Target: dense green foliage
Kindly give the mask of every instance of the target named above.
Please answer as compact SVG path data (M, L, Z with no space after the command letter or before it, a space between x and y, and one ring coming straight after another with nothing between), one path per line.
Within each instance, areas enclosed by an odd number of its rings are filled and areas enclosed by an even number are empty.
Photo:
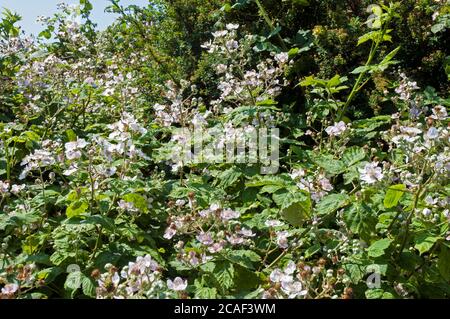
M450 298L450 161L448 108L450 101L450 1L421 0L387 1L376 4L362 0L209 0L154 0L146 7L123 7L119 0L112 0L107 10L120 16L106 31L98 31L89 16L93 5L87 0L81 0L78 7L61 5L56 16L41 19L43 31L35 38L26 37L16 25L21 17L5 9L0 24L0 298L436 298ZM241 139L239 128L279 128L280 156L276 174L263 174L264 163L233 163L173 161L173 155L183 153L179 144L191 143L178 129L198 126L226 133L226 139Z

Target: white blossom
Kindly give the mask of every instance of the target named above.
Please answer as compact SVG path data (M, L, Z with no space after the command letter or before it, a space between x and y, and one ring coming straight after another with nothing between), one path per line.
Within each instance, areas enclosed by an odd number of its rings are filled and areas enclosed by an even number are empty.
M301 282L297 281L282 281L281 284L281 288L283 292L287 294L289 299L293 299L298 297L301 296L305 296L307 293L307 291L303 289L303 286Z
M448 115L447 111L445 107L441 105L438 105L432 109L432 113L431 118L438 120L446 120L448 116Z
M267 220L265 223L266 226L269 227L276 227L283 226L284 224L284 223L278 220Z
M219 252L224 249L225 242L222 241L215 243L207 248L210 253L215 253Z
M277 283L281 282L282 279L285 275L281 270L277 268L272 271L269 277L270 279L273 283Z
M12 295L16 293L18 291L19 287L17 284L13 283L8 283L10 284L7 284L2 288L1 293L5 295Z
M383 179L384 175L383 176L382 168L378 167L378 162L373 162L365 165L363 169L359 169L360 175L361 180L368 184L372 184L377 182Z
M211 233L205 233L203 232L198 235L197 236L197 240L201 243L206 246L209 246L213 244L214 242Z
M66 157L70 160L79 159L82 155L81 150L85 148L88 144L86 140L77 138L77 140L73 142L69 142L65 144L65 151Z
M244 239L241 237L237 235L233 234L234 235L228 236L226 237L228 242L233 245L238 245L244 243Z
M426 217L430 216L432 213L432 211L430 209L426 208L425 207L422 211L422 215Z
M245 237L254 237L256 234L249 229L243 228L239 231L239 235L240 234Z
M278 63L283 64L287 63L289 59L289 56L287 52L283 52L275 55L275 59Z
M427 138L431 139L435 139L439 137L439 132L435 127L431 127L427 132L426 137L427 135Z
M277 245L281 248L286 249L289 247L288 242L289 233L286 231L280 231L276 233L276 237Z
M172 290L177 291L183 291L187 288L187 284L188 286L187 280L183 280L182 278L178 277L176 277L173 281L169 279L167 281L167 287Z
M289 174L292 179L294 180L302 177L305 176L306 172L304 169L295 169Z
M177 231L177 230L174 224L170 224L172 225L166 229L164 235L162 236L166 239L171 239L176 235Z
M236 219L240 217L240 213L237 211L236 211L229 209L225 209L221 212L220 216L222 220L229 220Z
M7 193L9 190L10 186L9 182L6 182L0 181L0 193Z
M239 28L239 24L235 24L229 23L230 24L226 24L226 29L232 31L230 30L235 30Z
M14 184L14 185L11 186L11 193L15 195L17 195L23 191L26 187L26 185L25 184L19 185ZM1 180L0 182L0 190L1 188Z
M339 121L341 122L336 123L332 126L327 127L325 130L329 136L338 136L340 135L347 130L347 126L344 121Z

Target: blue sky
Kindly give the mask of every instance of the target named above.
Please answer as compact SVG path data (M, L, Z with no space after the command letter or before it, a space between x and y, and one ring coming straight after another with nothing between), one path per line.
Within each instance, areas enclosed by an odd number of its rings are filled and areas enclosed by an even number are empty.
M41 15L46 16L51 16L57 11L56 8L57 4L63 2L69 4L76 4L80 2L76 0L0 0L0 12L3 8L7 8L18 13L22 16L22 20L19 24L26 33L36 35L42 30L42 26L36 22L36 18ZM94 7L92 14L92 20L97 23L99 29L103 29L114 21L115 15L109 13L105 13L104 9L111 3L107 0L90 0ZM121 0L121 5L128 5L133 4L143 6L147 5L150 1L146 0Z

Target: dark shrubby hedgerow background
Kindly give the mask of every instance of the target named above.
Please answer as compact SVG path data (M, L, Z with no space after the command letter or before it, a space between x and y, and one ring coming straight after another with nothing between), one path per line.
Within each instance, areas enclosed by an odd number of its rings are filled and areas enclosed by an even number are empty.
M31 39L17 26L20 16L4 8L0 23L0 298L346 298L446 298L450 297L449 129L448 115L450 83L450 2L437 0L373 1L295 0L153 0L147 7L123 6L119 0L113 0L106 10L119 16L105 31L98 31L90 16L93 6L88 0L78 1L82 25L72 22L73 8L62 5L54 16L42 19L42 33ZM190 143L175 130L195 123L232 134L235 127L276 127L280 129L280 167L275 175L261 175L261 164L199 163L171 163L166 156L182 152L174 142ZM376 286L366 285L374 272L379 280Z

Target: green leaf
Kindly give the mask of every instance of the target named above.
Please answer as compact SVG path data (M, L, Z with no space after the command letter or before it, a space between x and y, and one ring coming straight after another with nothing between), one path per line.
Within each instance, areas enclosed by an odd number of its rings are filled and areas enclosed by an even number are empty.
M427 232L423 232L415 237L415 245L414 247L418 250L421 255L424 253L429 251L433 246L440 238L441 237L436 237L431 235Z
M72 191L66 196L67 200L67 201L72 202L76 201L80 199L80 195L81 195L79 191L74 190Z
M315 76L308 76L302 81L300 83L301 86L312 86L316 85L324 87L326 86L327 82L328 81L320 79L313 77Z
M276 27L272 30L271 30L270 34L265 38L268 39L269 39L278 34L279 34L280 30L281 32L281 28L282 27L278 26Z
M277 105L277 101L274 100L270 98L269 99L261 100L263 101L259 101L255 104L258 106L275 106Z
M55 204L58 199L60 195L60 193L55 190L51 189L47 189L46 191L40 192L32 199L32 202L38 206L43 206L46 204Z
M216 279L221 286L224 290L227 290L234 286L234 282L235 270L232 263L228 262L217 262L214 267L213 274Z
M41 31L38 36L39 37L43 37L47 39L50 39L52 35L50 31L47 29L42 31Z
M83 294L92 298L96 296L96 291L95 286L93 280L85 276L82 277L84 277L82 280L82 288Z
M347 264L343 265L343 267L350 278L352 282L352 283L357 284L362 280L366 273L366 269L365 266L359 264L355 264L351 263L353 264Z
M276 52L278 53L282 51L276 46L270 42L266 41L262 42L260 42L256 44L253 48L254 51L258 52L262 52L266 51L271 52Z
M337 73L334 77L329 80L328 79L327 86L328 87L335 87L342 83L341 77L340 77Z
M354 181L359 179L360 175L360 174L357 167L356 167L357 165L353 166L351 166L346 173L343 174L344 182L345 185L349 185L350 184Z
M370 241L372 233L376 230L375 228L378 220L375 212L367 205L358 203L344 210L344 220L352 232L358 234L362 239L366 241Z
M304 257L307 258L308 258L321 251L321 245L318 243L316 243L308 248L304 253Z
M33 255L29 255L26 259L27 262L31 262L39 264L51 266L52 264L50 261L50 257L48 254L44 253L41 252Z
M63 274L63 269L60 267L51 267L42 270L38 272L37 277L40 280L45 280L46 284L48 284L54 281L56 277L58 277L62 272Z
M385 208L391 208L396 206L401 198L404 194L404 190L406 189L406 185L404 184L398 184L396 185L390 186L387 191L383 202Z
M226 256L227 259L236 264L238 264L246 268L250 269L254 269L254 263L260 262L261 261L261 257L256 253L250 250L231 250Z
M298 53L299 55L300 49L298 48L293 48L289 50L288 53L288 57L290 58L295 57Z
M346 167L344 163L340 161L335 159L332 155L318 155L314 160L315 163L326 170L329 173L335 175L339 174L345 171Z
M234 281L237 285L236 289L237 288L240 291L250 291L258 287L260 283L260 279L256 272L253 270L237 265L235 267L235 277Z
M324 197L322 199L316 206L316 210L319 216L320 215L327 215L334 212L339 209L347 205L350 199L349 195L343 194L332 194Z
M366 289L365 295L367 299L393 299L395 298L393 294L391 292L387 292L382 289L368 289L367 291Z
M39 141L40 137L38 134L32 131L26 131L21 134L22 137L22 135L27 137L27 139L31 142L35 142Z
M302 225L306 220L310 218L311 214L311 201L309 193L303 191L299 190L295 193L288 191L280 191L272 195L276 204L281 208L280 212L282 217L292 225L298 227Z
M440 32L446 28L446 24L442 22L440 23L435 24L431 27L431 31L432 33L436 33Z
M142 196L141 195L134 193L130 193L132 194L126 194L123 198L125 201L133 204L135 208L136 208L143 212L148 212L148 205L146 199Z
M235 182L239 180L243 173L235 168L231 168L229 169L224 171L219 174L217 178L221 181L217 185L222 188L226 188L231 186L235 184Z
M114 231L115 227L114 222L114 220L105 216L99 215L94 215L86 218L86 219L81 222L84 224L91 224L100 225L106 229L110 231Z
M53 264L58 266L59 265L63 263L69 256L68 254L63 252L64 251L57 250L50 256L50 260Z
M292 179L287 175L276 175L274 176L270 175L266 175L262 176L260 175L256 175L252 180L248 181L245 185L247 187L259 187L267 185L270 185L279 186L283 188L293 185Z
M450 248L445 245L442 244L438 260L438 267L439 271L442 276L446 281L450 281Z
M75 290L79 289L81 286L84 275L79 271L76 271L69 273L66 279L64 286L66 289Z
M217 297L217 289L215 288L204 287L200 287L195 290L195 298L198 299L216 299Z
M73 142L77 140L77 136L75 132L71 129L67 129L65 133L66 133L68 141L71 142Z
M371 31L359 37L357 44L358 46L370 40L374 40L380 33L379 31Z
M307 6L309 5L309 1L307 0L292 0L293 4L303 6Z
M366 154L363 148L356 146L352 146L354 147L347 148L344 153L342 159L342 160L347 167L349 167L365 159L366 155Z
M447 56L444 61L443 67L445 72L447 75L449 82L450 80L450 56Z
M357 74L364 73L371 70L374 67L372 66L360 66L354 69L354 70L349 73L353 74Z
M0 214L0 230L4 230L8 225L17 226L28 225L35 222L39 221L41 217L40 216L37 211L29 211L31 212L23 213L17 213L14 215L10 216L6 214Z
M384 238L386 239L382 239L375 242L368 248L368 255L375 258L384 255L384 251L389 247L392 242L392 240L388 239Z
M401 47L399 45L397 48L393 50L388 54L385 57L380 63L380 65L384 65L389 63L395 56L397 54Z
M77 202L73 202L66 210L66 214L68 218L71 218L79 216L85 213L89 207L88 203L87 203L84 201L75 201Z
M262 194L263 193L267 193L271 194L275 193L280 190L285 188L283 187L285 186L275 185L264 185L259 192Z
M359 37L357 45L359 46L360 45L370 40L376 42L374 41L378 41L381 37L382 33L382 31L378 30L376 31L372 31L367 33L360 37ZM386 30L384 34L383 35L382 41L391 41L392 37L387 33L389 33L393 30Z
M232 9L231 5L227 3L227 4L224 5L221 9L221 11L227 12L228 13L232 11Z
M38 235L36 234L28 236L23 242L22 247L23 252L28 255L32 255L40 246L41 245L41 241Z
M302 226L305 221L310 217L311 204L310 200L303 202L297 202L293 203L287 207L283 208L282 207L281 216L292 225L298 227Z
M417 265L421 264L423 261L422 257L418 256L417 253L409 251L404 251L399 255L398 265L405 270L413 272L416 269Z

